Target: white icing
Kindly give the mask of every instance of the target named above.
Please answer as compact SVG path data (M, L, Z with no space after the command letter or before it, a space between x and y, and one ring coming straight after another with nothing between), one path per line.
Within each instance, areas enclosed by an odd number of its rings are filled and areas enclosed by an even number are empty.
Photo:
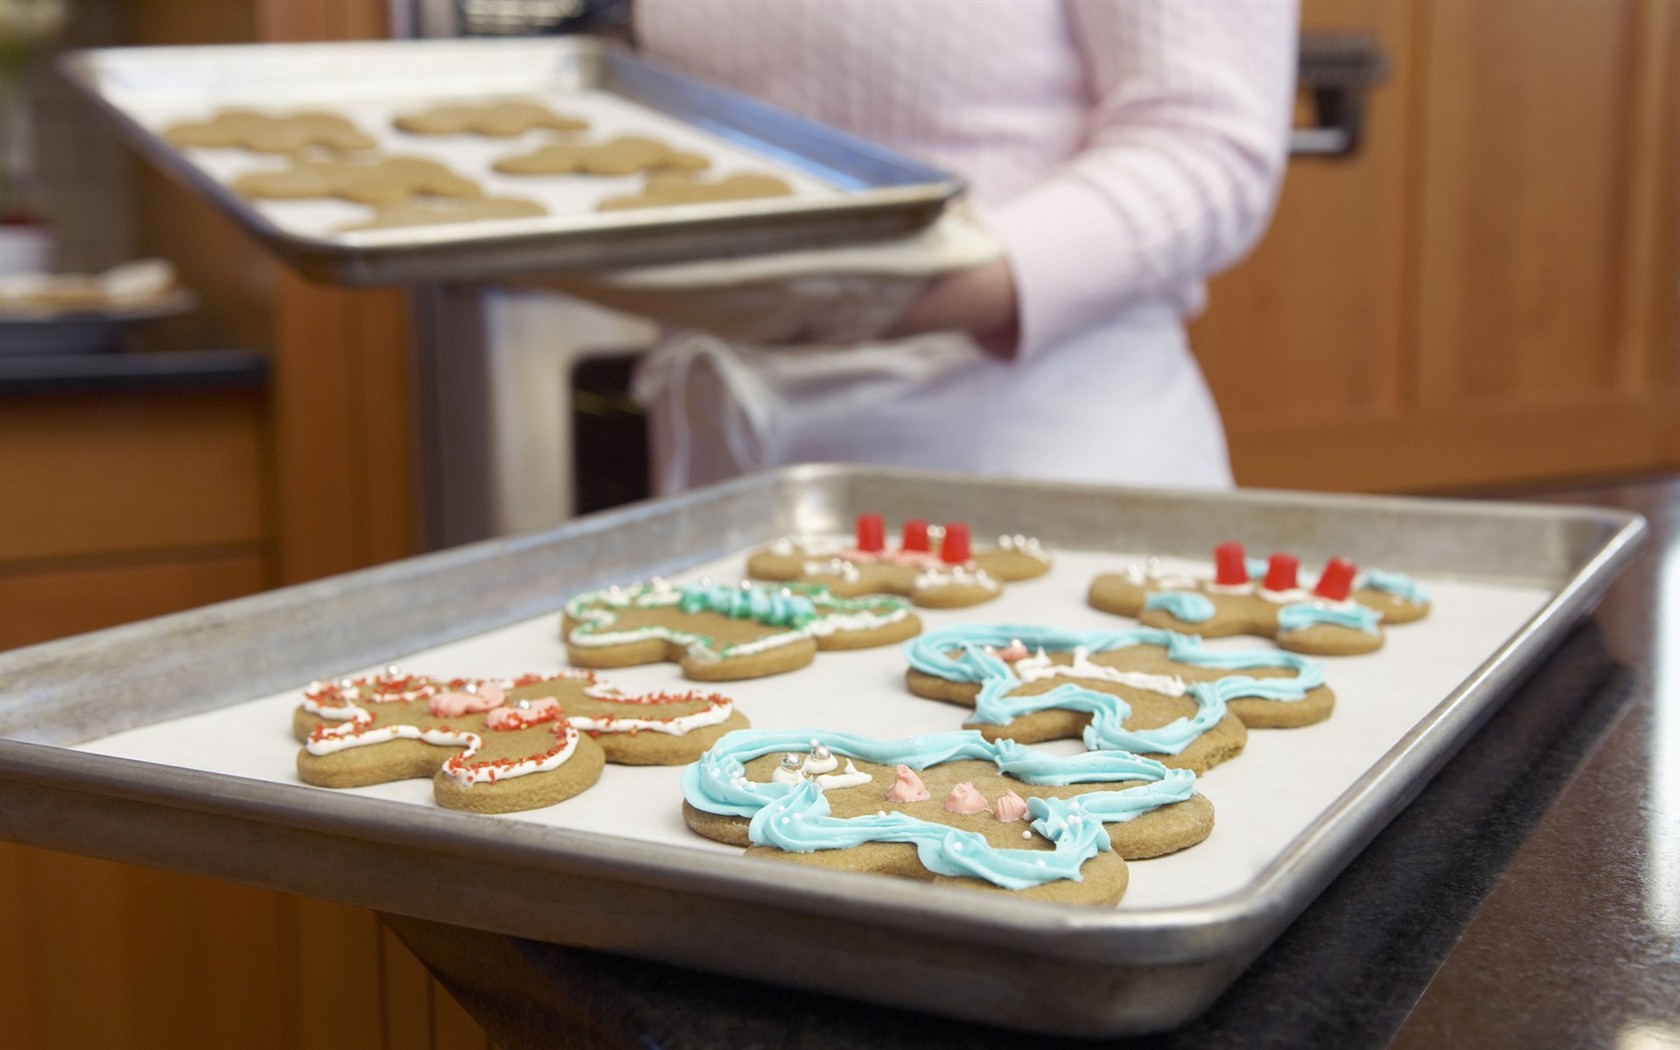
M857 770L852 760L847 760L844 770L841 774L828 773L815 777L823 790L849 788L871 783L872 779L870 775Z
M562 730L565 738L561 747L553 753L537 758L531 758L504 765L500 764L473 768L466 765L482 744L475 736L466 750L445 764L443 772L452 778L469 786L486 781L498 781L555 769L565 764L575 751L580 733L568 724Z
M1171 697L1183 697L1188 689L1187 683L1180 677L1119 669L1090 662L1086 648L1073 649L1071 665L1055 664L1041 649L1037 655L1020 659L1013 666L1014 673L1024 683L1059 677L1107 681Z
M728 720L733 710L732 703L722 702L692 714L675 716L667 719L644 719L620 716L596 717L566 715L566 721L577 729L587 732L619 733L648 731L680 736L696 729L718 724Z
M918 575L913 583L916 590L923 590L946 586L976 586L991 592L1001 591L1001 587L985 570L970 570L961 566L952 567L930 570Z

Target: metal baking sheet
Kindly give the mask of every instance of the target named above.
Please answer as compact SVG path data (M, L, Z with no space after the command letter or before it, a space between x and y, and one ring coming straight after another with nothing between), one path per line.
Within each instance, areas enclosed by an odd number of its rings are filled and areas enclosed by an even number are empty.
M317 280L352 285L472 279L513 273L654 263L819 247L906 235L928 224L962 188L962 180L898 152L661 66L612 41L576 35L568 37L97 49L72 53L60 60L66 75L107 111L148 158L212 202L281 257ZM380 152L433 158L483 185L489 195L538 199L552 214L543 217L335 233L336 229L370 217L370 210L341 201L251 201L229 190L227 182L241 173L285 167L287 160L235 150L178 149L159 136L176 121L206 119L221 108L242 106L275 113L310 107L342 113L379 141ZM536 99L592 120L593 128L566 140L597 141L622 132L646 134L713 159L712 174L753 171L781 174L796 190L792 197L605 212L594 211L596 200L638 190L641 178L525 177L495 174L490 162L557 137L539 130L512 139L409 135L392 128L391 118L438 102Z
M405 914L613 951L1040 1032L1110 1036L1172 1027L1208 1004L1414 795L1633 556L1645 529L1637 515L1585 508L1251 492L1200 494L1003 481L832 466L795 468L579 521L551 533L467 547L224 605L0 655L0 834L20 841L218 876ZM1133 885L1118 910L1055 906L902 880L753 861L682 833L671 771L615 770L592 792L529 818L465 815L430 806L424 782L339 793L292 783L286 713L304 682L398 660L417 670L525 671L537 660L563 661L553 615L567 594L617 581L737 564L739 552L787 531L840 531L863 510L970 522L978 535L1030 531L1068 556L1048 580L1019 585L1018 604L943 613L929 622L1007 621L1022 612L1076 627L1099 615L1078 603L1089 567L1133 552L1202 559L1214 543L1237 536L1255 550L1290 549L1309 563L1336 553L1415 574L1437 590L1436 622L1395 628L1383 653L1329 664L1339 712L1319 728L1255 732L1246 754L1202 779L1219 821L1210 841L1174 857L1132 864ZM962 711L904 693L900 653L841 654L849 683L871 683L850 730L888 710L904 731L956 727ZM809 721L789 698L825 690L823 657L807 671L728 688L758 725ZM656 800L615 818L583 803L603 790ZM226 726L225 757L185 749L206 724ZM1270 796L1251 789L1254 776L1273 778ZM271 768L239 766L247 749ZM670 684L671 670L633 669Z

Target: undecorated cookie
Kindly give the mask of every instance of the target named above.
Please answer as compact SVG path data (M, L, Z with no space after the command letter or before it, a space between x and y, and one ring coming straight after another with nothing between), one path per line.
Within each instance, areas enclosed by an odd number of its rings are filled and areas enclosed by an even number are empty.
M497 172L514 175L568 175L624 176L644 172L693 171L708 168L710 161L698 154L676 150L666 144L641 136L622 136L600 143L548 143L528 153L501 158L492 165Z
M370 219L340 227L338 232L351 232L389 228L539 217L548 214L546 208L537 202L518 198L483 197L479 198L429 198L415 197L378 209Z
M341 151L373 149L377 142L341 115L327 112L311 111L277 114L241 109L224 109L206 121L184 122L168 126L160 133L163 139L175 146L193 148L240 148L263 153L295 153L313 146Z
M396 116L392 123L400 130L414 134L427 135L475 134L493 137L514 137L536 129L579 131L589 128L588 120L555 112L544 103L518 100L439 104L422 111Z
M599 210L608 211L791 196L793 191L787 182L776 176L752 173L738 173L712 181L704 181L684 174L655 174L649 176L642 193L604 198L598 205Z
M453 173L447 166L431 160L411 157L372 157L364 159L330 160L305 160L286 170L245 173L231 181L231 189L247 197L273 199L336 198L377 207L393 205L420 196L472 199L484 197L478 183Z

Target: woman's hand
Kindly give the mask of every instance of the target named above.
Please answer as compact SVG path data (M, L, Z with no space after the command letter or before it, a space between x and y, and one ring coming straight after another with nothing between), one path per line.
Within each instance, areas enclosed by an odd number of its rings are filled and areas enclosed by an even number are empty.
M971 335L989 351L1004 357L1013 357L1017 339L1018 313L1014 281L1006 260L997 259L981 266L935 279L909 306L886 334L889 339L939 331L963 331Z

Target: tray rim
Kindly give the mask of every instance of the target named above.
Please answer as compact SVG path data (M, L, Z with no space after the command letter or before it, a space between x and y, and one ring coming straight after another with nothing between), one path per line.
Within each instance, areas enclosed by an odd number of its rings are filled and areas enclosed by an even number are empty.
M1124 966L1175 965L1258 954L1431 778L1561 633L1572 627L1637 551L1647 529L1640 515L1615 509L1560 505L1348 496L1256 490L1209 494L1009 481L1008 488L1091 489L1117 498L1152 493L1175 499L1318 507L1421 508L1515 519L1587 522L1603 538L1527 623L1350 786L1245 887L1214 900L1181 907L1101 911L1002 898L978 914L965 891L846 872L802 869L799 880L783 880L780 868L747 859L615 838L611 856L601 853L595 834L490 819L72 750L69 746L0 738L0 783L27 783L58 791L118 798L280 827L476 858L515 870L549 872L728 897L824 918L856 921L855 910L864 903L877 927L948 935L958 923L968 943L1035 953L1047 959ZM194 634L229 618L256 616L283 604L311 601L346 585L375 589L422 580L456 565L502 559L652 516L667 517L753 491L770 494L881 477L911 483L936 478L961 485L954 475L825 465L787 468L671 499L592 516L544 533L474 545L75 638L0 653L0 701L9 681L28 680L105 645L143 646ZM458 637L487 629L473 622ZM318 880L293 892L319 892ZM523 619L524 610L512 610L505 622Z
M914 230L930 222L967 187L965 180L900 152L707 81L674 70L611 39L579 34L542 39L559 54L689 86L699 97L728 104L737 112L808 134L815 133L853 153L918 176L918 182L850 191L838 197L768 199L678 206L634 212L591 213L306 235L285 229L138 121L101 90L100 63L112 56L136 54L223 55L252 50L328 53L365 49L533 46L533 40L491 38L141 46L77 49L57 56L57 67L78 90L115 123L126 139L165 174L205 197L225 215L296 268L317 279L352 285L400 283L419 279L460 279L513 272L535 265L521 252L551 255L550 268L595 267L661 259L603 257L599 246L675 230L695 236L741 235L733 253L770 249L748 236L793 219L804 219L828 233L824 243L845 243ZM444 251L470 255L451 276L410 272ZM504 264L493 261L500 248L510 256ZM698 258L732 253L699 251Z

